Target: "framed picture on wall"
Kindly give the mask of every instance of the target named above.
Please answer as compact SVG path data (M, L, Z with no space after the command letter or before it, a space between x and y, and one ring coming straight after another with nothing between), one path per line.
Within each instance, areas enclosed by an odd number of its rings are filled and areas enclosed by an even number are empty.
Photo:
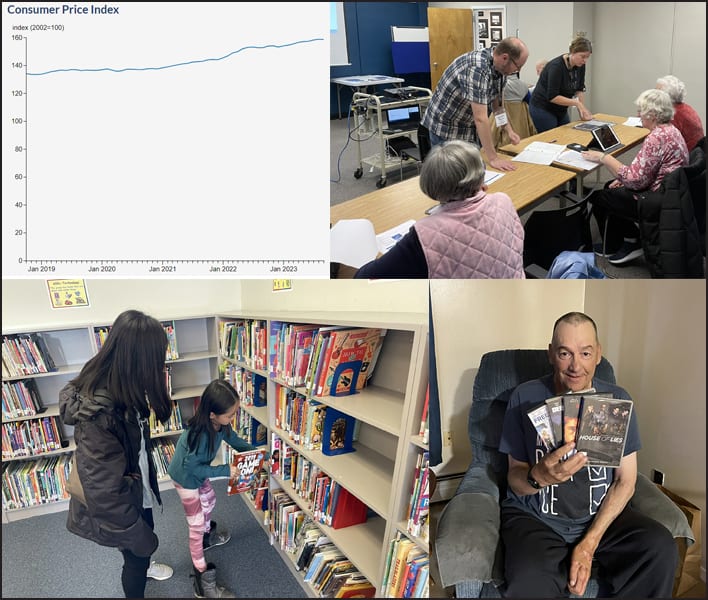
M488 23L489 23L487 19L478 19L478 37L481 41L481 39L487 39L489 36L489 28Z
M491 28L491 39L494 43L495 42L501 41L502 37L502 29L500 28Z
M483 40L482 40L478 42L478 46L477 49L480 50L484 49L486 46L486 42Z
M503 25L502 24L502 13L500 12L490 12L490 23L492 27L499 26Z

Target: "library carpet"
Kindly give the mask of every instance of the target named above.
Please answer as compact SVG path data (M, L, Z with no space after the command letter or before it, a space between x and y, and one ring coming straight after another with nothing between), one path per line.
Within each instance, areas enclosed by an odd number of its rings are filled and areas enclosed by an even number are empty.
M123 598L120 579L123 558L117 549L103 547L70 533L66 528L67 511L56 512L2 524L2 598ZM220 526L231 530L232 538L227 544L208 550L206 558L217 565L217 581L242 598L304 598L306 594L275 548L270 545L268 536L239 496L226 496L227 480L212 481L217 497L216 507L212 517ZM174 570L173 577L164 581L148 580L145 597L183 598L193 597L192 568L188 547L188 531L183 509L176 492L169 489L161 493L163 506L154 508L155 528L160 544L152 559L170 565Z

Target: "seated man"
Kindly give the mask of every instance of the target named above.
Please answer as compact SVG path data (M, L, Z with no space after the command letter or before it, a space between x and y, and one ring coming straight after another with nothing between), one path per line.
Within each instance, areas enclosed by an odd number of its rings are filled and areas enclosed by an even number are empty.
M602 353L595 322L583 313L571 312L556 320L548 353L554 374L519 385L510 396L504 421L500 450L508 455L508 492L502 503L501 533L505 547L505 597L556 597L583 594L590 576L593 559L597 562L601 597L625 596L637 598L670 597L678 558L676 546L670 532L662 525L629 507L628 503L634 493L637 471L637 451L641 449L637 421L633 410L623 456L619 468L589 467L584 453L572 453L574 443L570 442L552 451L547 451L526 413L550 397L594 388L597 393L611 392L615 398L631 399L624 388L593 378Z

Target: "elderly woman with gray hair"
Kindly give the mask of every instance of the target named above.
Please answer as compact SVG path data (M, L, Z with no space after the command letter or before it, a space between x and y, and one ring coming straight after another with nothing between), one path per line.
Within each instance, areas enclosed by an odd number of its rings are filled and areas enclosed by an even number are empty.
M613 215L625 217L621 219L610 219L604 244L595 249L595 253L606 255L611 264L620 265L642 256L643 252L637 224L638 216L637 195L642 192L659 190L664 177L676 169L688 165L689 155L685 141L679 130L671 123L674 113L672 100L664 90L650 89L641 93L635 102L642 126L650 131L631 164L627 166L612 156L595 150L589 150L581 153L585 159L602 164L615 178L607 183L604 189L593 192L589 199L602 236L607 219Z
M673 75L668 75L657 79L656 88L661 89L667 92L672 101L674 109L674 116L671 122L682 134L686 143L689 153L696 147L698 141L705 136L700 116L694 108L688 104L684 102L686 93L685 84Z
M509 196L502 192L488 193L484 182L485 166L479 150L474 144L460 140L451 140L434 146L423 163L420 178L420 188L426 195L440 203L429 216L416 222L405 236L385 254L361 267L355 274L357 278L524 278L523 259L523 226Z

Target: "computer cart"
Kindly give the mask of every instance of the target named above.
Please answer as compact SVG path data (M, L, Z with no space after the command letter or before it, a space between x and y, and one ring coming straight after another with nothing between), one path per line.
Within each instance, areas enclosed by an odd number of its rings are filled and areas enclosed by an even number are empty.
M354 92L352 100L352 108L354 119L354 130L358 132L355 140L357 144L357 159L359 166L354 173L356 180L362 177L365 166L379 170L380 176L376 183L377 189L386 186L388 171L395 169L402 170L404 165L415 163L416 159L408 156L405 152L406 146L417 146L417 124L412 124L406 127L396 128L394 124L390 126L384 114L392 109L417 106L420 119L433 94L430 89L412 86L406 86L399 97ZM374 134L379 142L379 153L363 158L361 149L362 134Z

